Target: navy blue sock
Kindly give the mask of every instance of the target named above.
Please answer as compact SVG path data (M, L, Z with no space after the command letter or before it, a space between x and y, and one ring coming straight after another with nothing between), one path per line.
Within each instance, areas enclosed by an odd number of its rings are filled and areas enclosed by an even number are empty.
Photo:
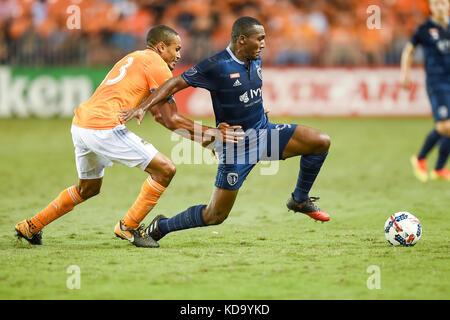
M418 155L418 159L424 159L440 139L442 137L434 128L428 135Z
M300 164L300 171L298 177L296 188L292 194L293 198L298 202L300 202L308 198L309 198L309 192L324 162L328 154L329 153L323 154L315 154L305 155L301 157Z
M441 136L443 137L440 139L440 143L438 159L436 165L435 170L439 170L443 168L445 165L449 156L450 152L450 137Z
M198 205L190 207L184 211L170 218L159 221L158 226L160 230L164 235L171 232L179 230L189 229L191 228L202 227L206 225L203 220L202 215L202 209L207 205Z

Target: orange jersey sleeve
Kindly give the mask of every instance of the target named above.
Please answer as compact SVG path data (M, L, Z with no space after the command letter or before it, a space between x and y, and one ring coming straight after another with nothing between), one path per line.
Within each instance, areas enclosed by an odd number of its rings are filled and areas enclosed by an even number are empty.
M133 108L139 105L142 100L149 96L151 90L157 88L172 77L172 73L163 59L154 51L148 49L146 50L136 51L129 54L116 63L88 101L80 104L74 111L75 115L72 123L77 126L92 129L109 129L121 124L119 117L119 110Z

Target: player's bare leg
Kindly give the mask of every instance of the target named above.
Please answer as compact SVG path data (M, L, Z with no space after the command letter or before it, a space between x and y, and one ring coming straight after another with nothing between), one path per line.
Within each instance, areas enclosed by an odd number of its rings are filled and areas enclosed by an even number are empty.
M203 220L206 225L214 225L221 224L228 216L233 206L238 193L239 189L235 190L228 190L215 187L212 196L208 205L203 209L202 214Z
M170 183L175 174L176 170L174 165L170 159L159 151L154 157L145 170L150 176L143 184L139 195L135 202L123 219L116 224L114 231L117 237L129 241L133 244L140 247L160 247L157 242L147 235L144 225L141 222L153 208L162 194Z
M98 178L96 179L79 179L78 185L76 186L77 190L78 193L83 200L86 200L99 194L101 189L103 178Z
M448 137L450 137L450 119L445 120L441 121L440 121L436 123L436 130L442 135Z
M328 214L316 206L313 202L319 198L309 196L309 192L314 182L327 155L330 145L330 137L322 131L304 126L298 125L283 152L282 157L284 159L297 156L302 156L300 163L300 170L296 188L288 200L286 204L289 210L306 214L315 220L324 221L328 221L330 218Z
M163 186L167 188L176 172L176 168L171 159L162 153L158 152L149 164L145 170L146 172L150 174L153 180L154 180Z
M322 131L312 128L305 126L298 125L295 130L291 138L285 148L282 155L283 159L286 159L292 157L311 154L324 154L328 152L330 145L330 137Z

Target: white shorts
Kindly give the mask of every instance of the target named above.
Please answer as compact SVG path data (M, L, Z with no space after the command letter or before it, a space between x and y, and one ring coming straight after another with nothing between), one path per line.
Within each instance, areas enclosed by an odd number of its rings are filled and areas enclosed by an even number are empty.
M144 171L158 151L152 144L146 142L126 128L125 125L120 125L112 129L99 130L82 128L72 125L71 129L72 137L75 148L76 165L78 173L80 179L91 179L102 178L104 174L104 168L107 166L112 168L113 162L120 163L129 167L139 167Z

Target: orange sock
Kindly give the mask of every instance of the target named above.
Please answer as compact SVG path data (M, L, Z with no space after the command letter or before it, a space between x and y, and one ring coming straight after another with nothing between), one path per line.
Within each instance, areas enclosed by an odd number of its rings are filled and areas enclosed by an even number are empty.
M78 204L84 201L79 195L76 189L76 186L72 186L62 191L55 200L54 200L44 209L29 220L32 233L36 233L40 231L45 226L54 220L60 217L66 213L70 211Z
M150 177L148 177L142 186L140 193L138 197L133 205L129 210L127 214L123 219L123 222L126 228L136 229L145 217L151 210L156 204L158 200L166 188L162 186L157 182Z

